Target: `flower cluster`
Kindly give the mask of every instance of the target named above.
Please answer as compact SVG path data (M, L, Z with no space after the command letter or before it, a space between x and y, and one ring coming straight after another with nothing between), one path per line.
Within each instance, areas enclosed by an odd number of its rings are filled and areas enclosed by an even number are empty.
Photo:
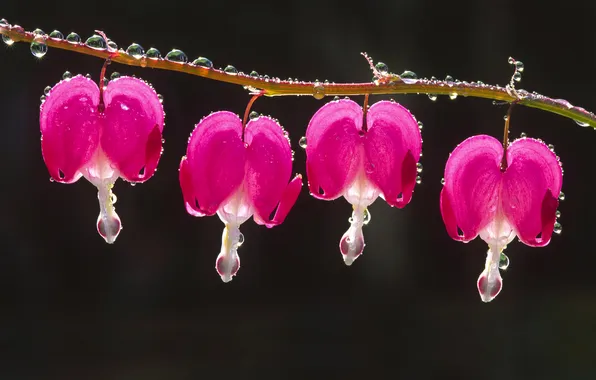
M96 229L108 243L114 243L122 226L114 208L115 198L111 190L118 177L130 182L144 182L154 174L161 155L164 112L160 99L151 86L137 78L119 77L101 89L91 80L81 75L58 83L49 92L40 110L43 158L53 179L58 182L73 183L83 176L97 188L100 208ZM504 146L492 136L472 136L457 146L447 161L443 188L440 195L440 210L449 236L458 241L469 242L479 235L488 245L486 264L477 284L482 301L489 302L500 292L502 285L499 268L504 248L517 236L526 245L538 247L548 244L552 234L562 182L562 170L555 154L539 139L522 138ZM189 214L200 217L217 214L224 224L221 249L214 265L223 282L229 282L241 266L237 250L245 240L239 227L251 217L257 224L273 227L283 222L298 198L302 187L302 175L292 175L293 154L288 134L274 118L262 116L243 121L234 112L220 111L206 116L195 126L179 168L179 182L185 207ZM339 250L346 265L351 265L362 253L365 246L362 228L371 218L367 209L379 196L392 207L403 208L411 201L416 184L422 150L422 137L417 119L405 108L394 101L380 101L364 108L350 99L335 100L322 106L309 121L302 146L306 149L306 166L309 192L316 199L333 200L343 196L353 207L350 227L339 240Z

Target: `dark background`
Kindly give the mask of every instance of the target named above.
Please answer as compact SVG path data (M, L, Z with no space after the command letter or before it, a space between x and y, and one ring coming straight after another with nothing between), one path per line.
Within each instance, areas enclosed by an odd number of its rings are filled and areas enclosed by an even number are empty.
M479 238L466 245L449 239L437 205L445 162L453 148L470 134L487 133L501 139L505 108L485 99L440 97L434 104L424 95L394 96L424 122L423 184L417 187L412 202L403 210L389 208L380 198L370 208L373 221L365 228L366 250L351 268L343 265L337 241L349 226L350 206L343 198L332 202L314 200L305 187L284 225L269 230L250 221L241 226L247 240L240 250L242 268L231 283L222 283L214 268L223 226L217 217L193 218L183 208L177 168L193 125L211 111L230 110L242 114L249 98L241 87L173 72L112 65L108 69L149 80L166 101L165 151L155 177L135 188L120 180L116 185L117 209L125 228L114 245L107 245L94 229L98 208L95 188L83 179L69 186L51 182L40 152L39 99L45 87L59 81L64 71L91 75L97 81L102 60L52 48L41 61L32 56L26 43L0 47L0 92L2 192L0 236L0 379L170 379L288 377L367 378L380 375L406 379L590 379L596 378L596 291L594 238L596 133L560 116L520 106L513 111L512 136L525 132L555 145L565 168L563 190L568 198L560 206L563 233L544 248L530 248L516 241L509 245L510 268L504 274L504 291L490 304L482 304L474 284L484 265L486 246ZM318 1L274 2L195 1L180 5L173 1L2 2L0 16L29 29L76 31L84 40L99 28L124 48L134 41L165 53L172 48L183 49L191 59L208 56L218 68L232 64L242 71L309 80L344 82L370 81L371 73L360 52L365 51L398 74L408 68L422 77L453 75L456 79L506 85L513 71L507 60L510 55L526 63L521 88L539 92L595 111L596 3L585 0L553 3L508 1L368 1L355 3ZM278 118L293 138L295 171L304 173L305 152L297 146L311 115L328 100L290 97L260 99L253 109Z

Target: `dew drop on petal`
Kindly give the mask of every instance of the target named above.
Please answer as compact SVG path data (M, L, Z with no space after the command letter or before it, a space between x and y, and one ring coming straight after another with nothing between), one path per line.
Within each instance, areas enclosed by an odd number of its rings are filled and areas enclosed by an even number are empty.
M558 209L555 214L555 215L557 219L561 217L561 213Z
M423 169L423 167L422 163L418 162L416 165L416 169L418 173L422 173Z
M0 26L4 26L4 27L9 25L7 20L3 18L1 19L0 20Z
M583 127L587 127L591 125L588 123L577 120L574 119L575 123L580 126Z
M80 37L77 33L73 32L71 32L71 33L67 35L66 39L69 43L76 44L80 43L81 42L81 38Z
M48 95L52 88L51 86L46 86L44 89L44 95Z
M249 119L251 120L255 119L259 117L259 113L255 111L251 111L249 115Z
M72 78L72 76L71 72L67 71L65 71L62 77L63 80L67 80Z
M553 232L557 234L561 234L562 232L562 226L559 222L555 222L553 229Z
M365 207L363 214L363 225L368 225L370 222L371 218L371 214L367 207L366 209Z
M304 136L300 138L299 142L299 146L304 149L308 148L307 147L307 140L306 136Z
M560 201L564 201L565 199L565 194L562 192L561 191L558 198Z
M421 176L417 176L415 182L416 180L416 184L420 185L422 183L422 179Z
M245 239L243 233L240 232L238 236L238 241L236 245L237 248L242 246L243 244Z
M445 82L449 83L447 84L453 83L454 80L452 76L448 75L445 78Z
M520 138L526 138L527 136L528 135L524 132L523 131L520 135Z
M422 131L424 126L423 127L423 123L420 121L417 122L419 130Z
M252 72L251 70L250 77L256 78L260 77L259 76L258 72L257 72L253 70Z
M121 76L119 72L113 72L110 77L111 80L114 80L120 77Z
M145 54L147 58L152 59L160 59L162 58L161 54L159 50L153 47L151 47Z
M445 179L443 178L441 178L441 185L445 185Z

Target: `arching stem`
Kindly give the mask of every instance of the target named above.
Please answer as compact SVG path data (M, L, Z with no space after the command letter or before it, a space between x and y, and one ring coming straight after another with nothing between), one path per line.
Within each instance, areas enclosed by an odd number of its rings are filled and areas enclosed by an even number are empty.
M368 110L368 107L369 93L365 94L363 106L363 122L362 129L365 133L367 130L367 123L366 118Z
M504 172L507 168L507 160L506 156L509 143L509 129L511 114L513 107L517 102L515 101L511 103L510 103L505 119L504 131L503 144L504 152L503 150L503 155L501 163L501 171L503 171Z
M246 128L246 124L249 117L250 111L253 104L259 97L263 95L262 91L260 93L253 95L249 101L245 110L242 126L242 140L244 140L244 132Z
M104 62L100 74L99 82L99 86L100 92L98 109L100 113L103 113L105 109L105 106L103 98L104 87L104 80L107 67L111 62L110 58L107 58Z

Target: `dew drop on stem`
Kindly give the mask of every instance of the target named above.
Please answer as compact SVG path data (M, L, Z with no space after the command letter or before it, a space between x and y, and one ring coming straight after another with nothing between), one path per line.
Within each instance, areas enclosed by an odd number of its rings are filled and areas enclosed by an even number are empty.
M160 59L162 58L161 54L159 50L153 47L151 47L146 53L146 57L150 59Z
M55 39L62 40L64 39L64 35L59 31L57 30L53 30L49 35L50 38Z
M37 35L33 40L30 45L30 50L33 55L37 58L42 58L47 53L48 49L48 47L43 36L39 35Z
M85 41L85 45L96 50L106 50L107 48L107 44L105 40L102 36L95 34L94 34Z
M174 49L167 53L167 54L165 58L169 61L181 63L185 63L189 60L188 59L185 53L182 51L178 49Z
M230 75L236 75L238 74L238 70L233 66L231 65L227 65L223 71L227 74Z
M141 45L137 44L138 43L133 43L127 48L126 53L136 59L138 59L142 58L145 52Z
M80 37L77 33L73 32L72 32L67 35L66 39L69 43L76 44L80 43L81 42L81 38Z
M194 60L192 64L196 66L198 66L210 69L213 68L213 64L212 61L205 57L198 57L198 58Z

